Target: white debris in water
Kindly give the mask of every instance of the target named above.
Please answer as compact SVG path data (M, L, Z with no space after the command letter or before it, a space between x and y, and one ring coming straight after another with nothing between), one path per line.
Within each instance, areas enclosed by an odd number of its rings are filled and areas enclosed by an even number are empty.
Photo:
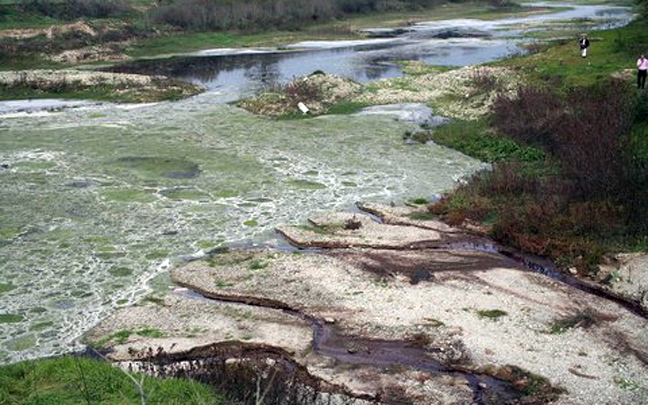
M271 48L247 48L243 49L237 48L216 48L214 49L207 49L188 54L190 55L201 56L224 56L235 55L258 54L263 54L277 52L277 49Z
M365 108L353 115L385 115L394 117L394 119L398 121L409 122L420 125L424 125L437 126L445 123L449 121L449 119L442 117L433 115L433 110L429 107L420 103L408 103L406 104L395 104L374 106Z
M357 46L370 45L384 44L397 41L401 41L400 39L390 38L382 38L378 39L356 40L325 41L304 41L287 45L286 48L315 49L326 49L345 48Z

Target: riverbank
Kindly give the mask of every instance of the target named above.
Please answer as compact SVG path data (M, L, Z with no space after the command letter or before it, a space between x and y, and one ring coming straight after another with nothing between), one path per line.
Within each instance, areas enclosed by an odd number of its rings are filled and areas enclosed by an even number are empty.
M332 248L326 255L286 254L285 249L257 252L223 252L225 240L261 238L255 230L279 220L284 224L294 224L298 216L333 206L349 206L355 194L389 202L390 196L429 195L448 189L479 166L437 146L400 142L400 133L420 128L357 116L326 116L307 121L282 121L253 116L228 105L201 110L210 94L204 98L144 110L141 115L118 112L114 109L77 111L46 118L4 122L3 184L11 189L11 207L1 212L3 260L11 270L0 290L10 307L1 322L19 326L3 342L3 360L56 339L56 311L66 311L65 328L84 310L108 303L126 309L92 341L99 347L120 349L124 359L141 361L145 367L169 358L176 372L193 359L198 374L249 363L247 393L291 379L268 367L278 363L307 377L299 382L317 383L321 391L368 400L470 402L501 403L503 398L579 403L581 396L595 403L599 395L632 403L644 401L645 337L636 333L646 325L613 301L531 274L484 247L465 252L475 239L439 223L426 223L432 214L422 206L416 212L381 209L383 220L426 229L400 232L378 227L360 213L313 216L313 226L279 226L282 233L296 244ZM236 302L229 307L184 290L165 295L166 285L136 306L146 288L134 290L132 284L148 282L149 274L172 265L170 259L191 260L206 254L210 259L173 271L176 281L203 290L204 295ZM494 141L479 150L498 149L502 139L483 120L454 122L457 137L476 135L470 147L485 139ZM626 262L626 269L611 268L610 286L637 285L640 298L642 256ZM446 219L485 233L492 230L492 218L471 221L442 212ZM34 285L45 291L41 297L18 302ZM536 165L545 155L541 148L528 146ZM477 198L464 205L458 198L451 208L481 207ZM399 82L400 89L386 89L390 97L408 89L405 82ZM426 183L437 172L446 184ZM417 138L425 140L448 129L441 128ZM35 268L37 281L19 278ZM134 150L145 150L156 156L134 156ZM505 208L516 206L517 201L509 199L500 203ZM54 281L63 284L60 291L47 290ZM46 274L41 269L60 269L66 273ZM77 324L94 323L104 312ZM494 154L504 159L510 156L509 149ZM82 281L68 279L71 273L79 273ZM469 307L456 300L465 293ZM290 329L290 340L280 333L283 328ZM429 83L444 76L430 76ZM418 258L415 248L426 254Z
M251 26L237 29L206 31L183 30L163 24L154 24L138 18L116 19L85 18L72 21L43 16L31 9L21 15L9 5L0 5L5 14L0 13L0 70L18 71L31 76L47 71L47 77L18 85L4 83L3 99L36 98L78 98L129 102L170 100L195 94L196 90L175 91L181 83L166 82L171 88L164 95L160 84L155 91L142 89L147 93L138 99L109 83L91 88L60 85L68 78L70 68L81 68L87 72L106 65L142 58L165 58L190 52L218 48L263 48L279 50L287 44L313 40L366 39L370 34L364 30L377 26L384 27L408 26L420 20L430 21L452 18L500 18L529 15L561 10L537 7L505 6L495 7L485 3L450 3L413 11L377 12L359 16L353 14L328 22L316 22L305 24L298 30L265 29L259 30ZM45 2L43 7L56 15L56 7ZM54 71L59 71L60 77L53 78Z
M489 243L425 217L425 208L397 208L362 203L358 206L383 220L379 224L365 214L333 213L309 219L311 225L281 226L277 230L295 245L304 248L322 248L320 252L224 251L173 270L172 279L181 287L158 301L151 301L114 313L87 336L89 343L106 351L111 360L136 369L151 364L175 364L170 368L181 372L183 361L194 360L208 369L212 361L251 362L273 358L273 364L292 362L309 377L299 377L299 383L308 386L317 380L314 401L335 394L359 403L401 401L417 404L501 403L505 402L570 404L600 402L640 403L648 399L648 388L642 378L647 364L648 343L642 333L647 320L606 299L574 288L530 271L504 255L477 248ZM156 331L153 337L137 330Z

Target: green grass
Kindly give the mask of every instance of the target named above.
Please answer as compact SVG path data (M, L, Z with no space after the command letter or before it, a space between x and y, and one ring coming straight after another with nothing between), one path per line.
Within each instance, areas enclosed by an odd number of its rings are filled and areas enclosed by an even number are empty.
M59 405L94 404L140 404L140 395L135 384L127 374L105 362L84 358L67 356L63 357L19 363L0 367L0 404L54 404ZM225 400L208 386L187 379L158 379L144 376L142 387L148 404L225 404ZM142 377L134 374L135 379L139 382Z
M535 162L544 160L545 156L544 152L538 148L522 146L510 139L493 134L486 121L480 120L478 121L455 121L437 128L431 134L432 139L437 143L457 150L474 158L491 163L506 160L517 160L525 162Z
M591 43L588 58L582 58L578 50L576 36L572 39L554 41L545 51L532 55L524 56L493 63L495 65L508 66L518 68L525 72L531 82L542 83L550 81L554 86L558 83L564 86L585 85L593 85L608 77L613 73L625 69L634 70L636 60L642 52L646 52L645 45L647 37L648 22L644 20L638 20L625 27L613 30L592 32L588 35ZM630 79L634 85L634 74Z

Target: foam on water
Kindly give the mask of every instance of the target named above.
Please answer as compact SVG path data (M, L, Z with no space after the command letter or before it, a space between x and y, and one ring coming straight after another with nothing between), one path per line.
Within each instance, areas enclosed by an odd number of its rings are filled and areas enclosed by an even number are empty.
M313 213L338 209L349 210L357 200L372 200L386 203L433 195L453 186L453 179L470 173L484 165L453 151L432 145L404 145L401 135L413 126L387 117L356 117L334 116L295 121L271 121L214 101L215 96L202 96L175 103L163 103L129 111L109 104L47 116L4 119L0 133L0 162L8 167L0 170L0 278L0 314L21 315L21 322L0 324L0 355L5 362L60 353L79 347L79 336L116 308L136 302L151 292L150 281L187 256L226 243L273 243L273 228L280 224L300 222ZM198 176L177 178L166 174L198 164ZM128 157L143 157L149 159L130 161Z

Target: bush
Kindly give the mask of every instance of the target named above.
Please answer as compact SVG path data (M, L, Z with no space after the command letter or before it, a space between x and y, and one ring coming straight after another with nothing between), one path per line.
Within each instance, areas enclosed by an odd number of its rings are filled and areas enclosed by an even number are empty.
M132 9L130 0L46 0L24 0L21 7L26 11L41 14L49 17L66 20L71 20L84 17L89 18L103 18L120 17Z

